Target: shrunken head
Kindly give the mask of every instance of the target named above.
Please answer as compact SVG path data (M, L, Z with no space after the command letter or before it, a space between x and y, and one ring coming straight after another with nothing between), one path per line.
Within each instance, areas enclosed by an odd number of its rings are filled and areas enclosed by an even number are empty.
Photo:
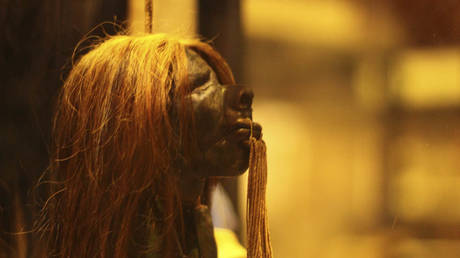
M54 120L53 133L52 159L50 165L50 176L55 183L51 188L52 196L44 209L48 223L44 228L50 232L48 239L52 251L57 252L63 257L126 257L132 241L143 242L154 231L163 236L165 240L162 250L173 250L175 229L181 232L177 209L181 204L180 179L188 176L202 178L239 175L249 167L249 137L261 138L261 126L252 122L252 92L244 87L236 85L231 71L224 59L209 45L196 40L185 40L162 34L136 36L115 36L103 41L78 60L69 74L61 91ZM158 226L151 221L163 221ZM132 236L140 238L129 241Z

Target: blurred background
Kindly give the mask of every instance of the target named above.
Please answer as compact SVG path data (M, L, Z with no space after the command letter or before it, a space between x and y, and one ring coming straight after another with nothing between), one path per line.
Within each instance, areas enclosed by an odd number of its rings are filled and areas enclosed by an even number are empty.
M252 87L255 92L254 119L262 124L268 151L269 180L267 200L272 241L275 257L361 258L405 258L460 257L460 1L452 0L154 0L154 31L199 36L213 40L214 45L230 63L238 82ZM10 198L12 185L25 189L46 166L46 148L49 115L64 65L77 41L88 31L102 21L126 21L123 25L134 33L144 31L144 0L116 0L48 1L33 3L3 0L0 10L0 25L5 38L2 42L1 70L6 71L6 83L2 89L4 120L2 124L2 160L0 213L5 227L19 224L8 216L8 207L15 207ZM245 177L223 183L241 221L241 225L234 229L244 243ZM27 203L27 193L13 200ZM41 60L23 67L24 60ZM39 32L17 34L25 28ZM19 175L25 171L36 171L27 173L28 180ZM47 51L37 55L36 47Z
M339 258L380 257L460 257L460 1L453 1L303 0L243 0L234 1L157 1L155 14L157 30L178 33L195 32L214 41L215 45L230 62L239 82L250 86L255 90L254 118L263 125L264 138L268 148L269 181L267 198L274 253L276 257L335 257ZM135 30L143 31L143 0L130 2L138 8L130 17ZM246 178L240 178L237 194L239 214L244 214ZM226 188L231 196L235 194L227 182Z

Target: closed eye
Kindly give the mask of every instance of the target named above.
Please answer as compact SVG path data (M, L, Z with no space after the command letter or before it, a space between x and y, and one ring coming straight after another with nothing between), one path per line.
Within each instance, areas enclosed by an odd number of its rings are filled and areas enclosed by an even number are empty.
M209 70L205 71L207 72L192 75L190 79L191 81L191 88L194 89L198 87L203 85L210 80L210 75L211 71Z

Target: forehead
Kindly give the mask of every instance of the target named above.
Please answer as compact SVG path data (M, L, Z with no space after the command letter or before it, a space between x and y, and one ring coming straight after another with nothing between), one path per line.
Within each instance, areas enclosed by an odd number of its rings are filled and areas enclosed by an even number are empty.
M212 69L209 65L198 53L193 50L189 49L186 49L186 53L188 61L188 72L192 74L199 73L203 73L212 70Z
M215 73L213 69L211 67L199 54L194 51L190 49L186 49L186 53L188 61L188 63L187 70L189 79L192 85L197 86L207 81L210 77L214 77Z

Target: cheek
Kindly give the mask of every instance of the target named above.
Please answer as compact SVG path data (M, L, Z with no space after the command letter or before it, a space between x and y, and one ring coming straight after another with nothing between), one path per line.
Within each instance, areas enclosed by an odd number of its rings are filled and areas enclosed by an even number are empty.
M231 134L231 124L238 116L235 112L235 117L232 116L232 109L226 105L224 96L225 94L225 88L220 86L210 86L203 90L195 90L190 96L193 109L196 134L199 151L195 153L193 158L195 165L198 169L201 176L235 176L244 172L248 168L249 146L243 146L237 135Z
M214 86L210 86L204 90L196 91L192 92L191 97L195 123L196 134L198 138L198 142L202 150L205 150L218 141L223 136L225 124L224 115L225 115L223 94L222 90Z

